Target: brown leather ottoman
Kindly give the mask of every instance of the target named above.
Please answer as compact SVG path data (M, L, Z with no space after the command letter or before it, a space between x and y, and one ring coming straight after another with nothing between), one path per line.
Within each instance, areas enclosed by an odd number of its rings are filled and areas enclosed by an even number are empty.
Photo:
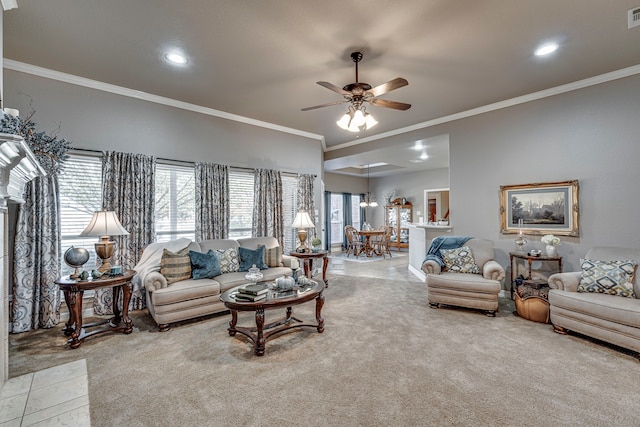
M549 323L549 312L548 293L549 287L546 281L536 280L525 280L522 284L517 287L515 295L515 302L517 314L525 319L541 323Z

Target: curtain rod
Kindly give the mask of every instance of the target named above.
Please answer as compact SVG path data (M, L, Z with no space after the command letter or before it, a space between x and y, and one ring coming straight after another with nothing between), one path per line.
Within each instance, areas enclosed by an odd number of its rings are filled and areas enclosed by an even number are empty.
M195 166L195 162L190 161L178 160L157 157L156 159L161 162L173 163L180 165ZM76 152L89 153L95 156L101 156L103 153L103 151L92 149L78 148L74 147L69 150L71 153ZM237 170L249 171L253 171L256 169L254 168L235 166L228 166L232 169ZM299 174L294 172L280 171L283 173L291 175L297 175ZM314 174L313 177L317 179L317 175Z

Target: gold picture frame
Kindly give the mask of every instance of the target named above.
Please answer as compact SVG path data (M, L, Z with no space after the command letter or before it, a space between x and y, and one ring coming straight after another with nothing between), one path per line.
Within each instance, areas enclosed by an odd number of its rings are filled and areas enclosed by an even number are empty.
M506 185L500 187L500 206L501 234L511 234L518 233L521 229L524 234L537 235L550 234L579 237L579 184L578 180L558 182L525 184L519 185Z

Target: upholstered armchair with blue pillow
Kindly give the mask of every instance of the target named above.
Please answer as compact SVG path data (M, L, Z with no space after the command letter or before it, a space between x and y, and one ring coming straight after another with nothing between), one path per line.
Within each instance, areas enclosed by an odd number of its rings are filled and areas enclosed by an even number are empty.
M484 239L472 238L467 240L459 238L449 238L459 240L459 247L439 250L439 259L430 256L423 262L422 269L427 275L426 279L429 305L433 308L437 308L443 305L457 306L482 310L489 316L494 316L498 308L498 298L501 288L501 282L505 276L505 269L494 260L494 246L492 241Z
M549 290L550 319L555 331L562 334L572 331L635 351L640 359L640 287L637 271L637 265L640 260L640 248L593 247L580 261L580 271L555 274L549 277Z

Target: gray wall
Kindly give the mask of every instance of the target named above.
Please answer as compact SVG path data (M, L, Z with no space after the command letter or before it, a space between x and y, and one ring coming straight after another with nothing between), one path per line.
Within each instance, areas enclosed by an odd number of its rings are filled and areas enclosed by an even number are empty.
M325 190L331 192L347 193L356 194L366 193L367 189L367 182L366 178L357 177L332 173L325 173L324 177L325 183Z
M381 207L374 209L370 209L370 223L376 227L384 223L385 220L383 207L386 203L384 196L396 189L396 197L405 197L413 206L413 216L414 222L418 221L416 211L422 211L424 216L424 189L445 188L449 187L449 169L445 168L405 174L388 177L378 178L372 181L372 192L376 197Z
M32 119L41 131L53 132L60 126L58 136L70 140L75 148L142 153L162 158L174 160L211 162L239 167L276 169L287 172L313 174L318 176L315 182L316 206L320 211L322 199L321 195L322 163L323 155L320 141L251 125L83 87L10 70L5 70L4 81L6 99L5 106L19 109L23 119L32 109L36 111ZM32 107L28 106L32 98Z
M635 218L640 210L640 166L640 76L636 75L508 108L388 138L384 143L414 140L444 134L450 135L450 156L451 222L455 234L486 238L495 241L498 262L508 266L508 252L514 249L514 235L502 235L500 231L499 210L499 189L501 185L562 181L576 179L580 181L580 238L562 238L559 254L564 257L565 271L577 269L579 260L591 246L598 245L640 247L640 226ZM382 178L375 183L376 196L381 197L386 188L398 188L410 201L423 196L421 187L402 175L394 179ZM531 237L531 247L542 248L539 237ZM425 183L422 189L433 186Z

